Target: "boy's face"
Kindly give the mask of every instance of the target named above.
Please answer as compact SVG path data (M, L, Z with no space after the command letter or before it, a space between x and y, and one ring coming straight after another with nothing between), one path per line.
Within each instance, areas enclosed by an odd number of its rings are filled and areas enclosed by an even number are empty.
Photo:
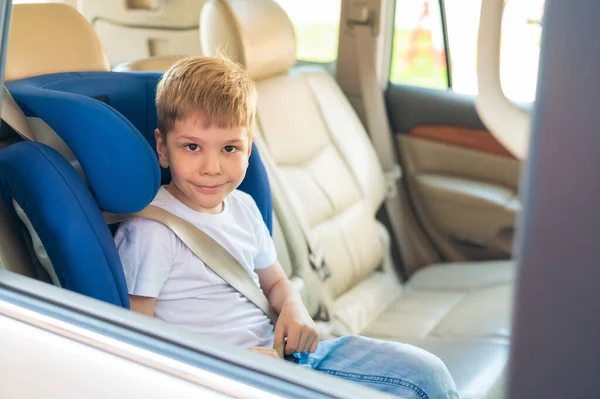
M218 213L222 211L224 198L241 184L246 172L251 151L251 142L246 128L237 127L233 128L203 128L202 116L198 115L176 122L172 130L163 136L157 128L155 132L159 161L162 167L169 167L173 179L167 188L169 192L186 205L196 211L206 213Z

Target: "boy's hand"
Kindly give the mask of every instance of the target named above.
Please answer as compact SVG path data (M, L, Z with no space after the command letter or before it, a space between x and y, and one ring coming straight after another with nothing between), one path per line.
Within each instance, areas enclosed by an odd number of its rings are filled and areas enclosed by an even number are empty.
M276 263L268 267L256 270L260 282L260 286L267 297L272 308L280 314L274 330L274 348L279 351L283 351L286 356L296 352L315 352L318 344L318 335L316 331L316 326L303 304L302 300L296 288L288 279L281 265Z
M316 326L305 307L300 303L292 300L284 302L274 331L274 347L285 344L285 355L289 355L295 352L315 352L318 344L318 334L316 331ZM287 336L287 342L284 341Z
M257 353L258 353L271 357L278 359L280 359L280 357L276 351L274 349L262 347L252 347L248 349Z

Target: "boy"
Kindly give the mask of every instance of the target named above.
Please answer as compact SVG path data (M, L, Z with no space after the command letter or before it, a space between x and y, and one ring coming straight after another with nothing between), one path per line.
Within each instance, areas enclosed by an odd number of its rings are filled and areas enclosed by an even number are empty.
M177 237L169 228L154 220L134 219L122 223L114 237L124 266L132 310L182 326L273 357L279 357L273 347L284 346L285 355L297 363L346 378L360 366L360 375L365 377L363 383L381 390L406 392L414 397L449 397L454 395L454 384L442 362L427 352L402 344L378 341L360 337L348 337L319 343L315 325L294 288L277 262L273 241L252 198L236 189L244 178L251 150L257 95L253 82L239 65L221 58L194 57L180 60L164 74L157 88L158 127L155 134L160 165L171 170L172 180L168 186L161 188L152 203L190 222L216 240L236 258L260 287L279 316L274 329L267 315L204 265ZM378 371L382 362L396 362L391 373L374 375L362 371ZM340 350L345 352L343 370L338 361L333 370L331 361Z

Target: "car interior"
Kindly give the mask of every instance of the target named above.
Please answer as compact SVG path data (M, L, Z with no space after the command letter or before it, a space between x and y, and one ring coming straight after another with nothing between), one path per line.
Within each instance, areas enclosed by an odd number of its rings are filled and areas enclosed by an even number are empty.
M294 23L276 0L160 0L114 1L79 0L75 6L58 2L13 5L6 59L0 154L13 151L7 158L42 157L56 167L22 167L0 205L0 268L52 284L125 308L129 304L118 257L102 212L133 213L146 206L170 175L156 163L154 92L159 76L181 57L224 55L243 65L258 87L258 100L254 162L242 188L255 198L276 244L278 258L319 327L321 340L354 334L415 345L434 353L446 363L463 398L496 398L504 396L510 342L515 272L512 246L516 220L521 209L518 186L521 162L489 133L477 115L472 97L446 92L389 83L385 92L385 103L403 176L391 180L398 190L389 190L390 180L381 163L357 103L356 71L351 65L359 56L352 49L352 33L341 28L336 74L330 66L297 62ZM12 98L34 135L28 138L4 116L4 102ZM27 199L16 194L21 180L30 180L42 173L43 188L27 187L37 193ZM393 225L384 205L392 196L400 201L401 226ZM39 143L57 151L53 152L30 146ZM66 199L65 191L75 191L73 199Z

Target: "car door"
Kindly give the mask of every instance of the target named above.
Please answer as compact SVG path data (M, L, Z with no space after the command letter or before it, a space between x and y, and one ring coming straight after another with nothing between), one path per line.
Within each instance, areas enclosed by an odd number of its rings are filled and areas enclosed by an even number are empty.
M486 130L475 109L476 81L476 43L481 0L396 0L394 34L389 81L386 97L388 112L397 141L411 205L420 224L444 260L473 260L511 258L515 223L521 208L518 189L521 163ZM503 90L513 100L524 103L532 101L534 96L541 29L539 22L544 2L526 2L527 7L510 0L505 8L504 21L511 29L503 29L503 43L501 71Z

